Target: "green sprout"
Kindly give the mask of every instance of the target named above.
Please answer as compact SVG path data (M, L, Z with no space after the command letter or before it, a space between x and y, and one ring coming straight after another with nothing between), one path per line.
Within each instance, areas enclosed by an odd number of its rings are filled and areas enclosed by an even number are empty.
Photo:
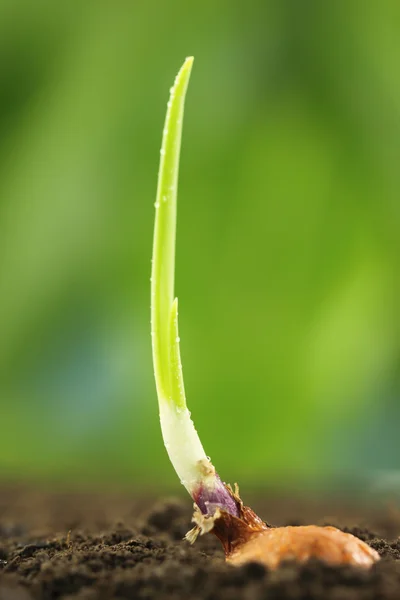
M192 422L186 402L180 354L180 341L178 329L178 302L174 295L175 251L178 174L185 98L193 62L193 58L189 57L185 61L171 88L163 134L157 193L155 205L156 210L152 265L151 288L151 328L154 370L159 404L161 426L165 445L171 461L182 483L206 514L215 509L210 504L221 504L233 514L237 514L236 506L216 473L214 468L206 454Z
M163 135L157 193L151 281L151 327L154 368L163 438L170 459L181 481L195 502L196 507L193 519L195 526L185 537L190 541L194 541L198 535L211 531L219 538L224 548L227 560L232 564L239 565L249 561L258 560L275 569L282 561L295 558L300 561L313 557L335 564L348 563L368 567L380 558L377 552L353 536L331 527L306 526L273 528L262 521L250 508L243 505L238 492L222 482L206 454L193 424L186 402L181 362L178 326L178 302L174 295L175 249L178 175L185 98L193 62L192 57L186 59L171 89Z

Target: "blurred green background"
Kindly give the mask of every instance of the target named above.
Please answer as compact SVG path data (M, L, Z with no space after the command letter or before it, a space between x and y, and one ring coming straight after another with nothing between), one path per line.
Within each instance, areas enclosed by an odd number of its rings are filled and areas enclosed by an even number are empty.
M149 322L149 286L155 190L162 130L169 87L187 54L196 58L187 100L180 179L176 291L179 297L183 363L188 402L205 447L225 480L250 485L325 485L335 477L396 478L400 465L400 332L398 323L400 226L400 6L397 0L375 3L340 0L334 2L273 0L183 2L137 1L56 2L0 0L0 478L25 479L179 488L162 444L151 361Z

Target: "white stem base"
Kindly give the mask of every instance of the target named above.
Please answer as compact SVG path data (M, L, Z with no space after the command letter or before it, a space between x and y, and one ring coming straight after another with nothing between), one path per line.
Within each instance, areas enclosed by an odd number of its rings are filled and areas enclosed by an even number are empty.
M181 481L191 496L200 485L205 485L211 489L215 486L216 480L216 475L215 470L210 461L206 455L187 408L181 408L167 401L162 401L160 407L160 415L161 427L165 446L172 464Z

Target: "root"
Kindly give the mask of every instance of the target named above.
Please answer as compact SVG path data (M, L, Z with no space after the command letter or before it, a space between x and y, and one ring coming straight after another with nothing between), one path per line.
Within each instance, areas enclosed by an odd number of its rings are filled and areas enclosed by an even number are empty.
M196 540L199 535L203 535L213 530L215 523L215 521L221 517L221 512L218 507L213 515L203 515L202 513L196 504L194 504L194 511L192 521L196 525L191 530L187 532L184 538L186 540L192 545Z

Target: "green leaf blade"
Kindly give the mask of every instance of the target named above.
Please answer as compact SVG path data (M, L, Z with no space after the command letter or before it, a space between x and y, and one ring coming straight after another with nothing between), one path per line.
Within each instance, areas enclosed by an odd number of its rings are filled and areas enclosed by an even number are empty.
M151 287L151 321L153 356L154 369L159 403L166 401L177 402L182 407L182 397L175 398L176 388L171 367L171 353L175 352L171 347L170 339L171 313L174 295L175 252L177 196L180 152L185 98L194 57L189 57L185 61L175 80L174 85L171 89L163 135L156 201L156 213L153 248Z
M181 409L186 408L186 402L180 352L180 342L178 324L178 300L176 297L171 307L170 324L170 364L171 386L171 396L176 406Z

